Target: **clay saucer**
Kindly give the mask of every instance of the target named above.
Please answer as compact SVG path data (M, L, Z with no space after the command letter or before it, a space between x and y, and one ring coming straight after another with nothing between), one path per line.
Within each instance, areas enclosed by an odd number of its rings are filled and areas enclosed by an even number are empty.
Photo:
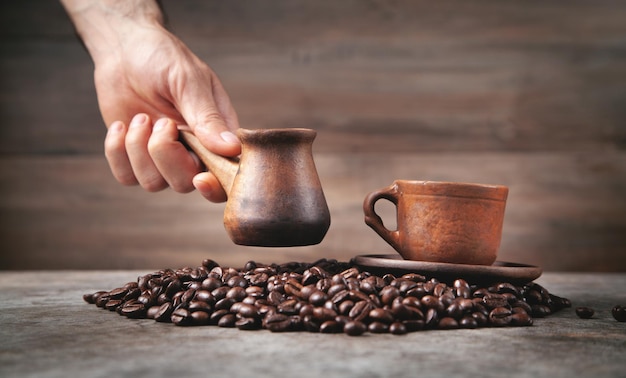
M531 282L542 275L542 269L536 266L507 262L497 261L492 265L479 265L457 264L417 261L405 260L396 254L375 254L373 255L362 255L354 257L351 262L365 270L378 274L384 274L388 273L395 274L418 273L430 278L436 278L443 282L450 282L458 278L466 279L470 284L504 282L509 282L515 284L523 284Z

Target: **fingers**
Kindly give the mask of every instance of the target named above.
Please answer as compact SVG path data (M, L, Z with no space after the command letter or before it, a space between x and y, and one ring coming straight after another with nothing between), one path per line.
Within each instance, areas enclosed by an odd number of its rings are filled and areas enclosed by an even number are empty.
M105 139L105 155L114 176L119 182L125 185L141 185L146 191L155 192L170 187L176 192L185 193L198 189L202 196L208 200L216 203L226 201L227 197L221 185L214 175L208 172L202 172L203 167L199 159L179 142L177 125L173 120L166 118L159 119L153 126L149 117L144 114L137 114L132 119L130 124L127 128L122 122L116 121L110 126Z
M125 141L127 129L125 124L121 121L117 121L112 123L107 132L104 143L105 155L112 173L118 182L124 185L137 185L138 182L133 172L125 147Z
M193 179L193 184L202 196L208 200L215 203L225 202L227 200L227 196L225 192L216 177L212 174L208 172L203 172L196 175Z
M163 190L169 185L157 167L148 150L148 143L151 137L152 131L152 125L148 116L141 113L133 117L126 134L125 146L129 161L135 176L140 185L146 190L152 192Z
M170 187L177 192L184 193L190 192L194 190L192 182L193 177L200 171L201 165L178 140L178 132L176 124L172 120L165 118L161 118L155 123L152 133L147 145L149 154L158 170Z

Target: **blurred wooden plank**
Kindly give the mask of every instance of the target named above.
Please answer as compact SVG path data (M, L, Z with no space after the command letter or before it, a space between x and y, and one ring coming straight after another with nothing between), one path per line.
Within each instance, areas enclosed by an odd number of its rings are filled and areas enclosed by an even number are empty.
M326 152L354 151L405 152L425 151L580 150L624 148L626 133L623 100L626 96L626 44L622 37L626 31L626 13L618 11L620 2L571 2L566 6L552 1L529 4L474 1L462 2L348 2L281 1L263 5L244 1L214 2L184 0L164 2L173 30L218 72L230 94L244 127L310 127L320 130L317 149ZM0 110L5 126L0 131L0 153L100 153L104 128L98 112L93 83L91 61L74 37L62 9L51 10L48 22L23 3L3 2L5 26L0 43L0 70L3 84L0 90ZM44 9L56 8L47 1Z
M72 268L83 269L149 268L176 267L199 263L205 257L230 265L242 265L249 259L265 262L310 261L323 257L347 260L358 254L394 252L363 223L362 200L369 191L388 185L396 178L477 182L509 185L510 189L500 260L537 264L548 270L600 271L626 271L626 198L626 153L524 153L374 154L317 154L316 162L331 212L332 224L325 240L320 245L300 248L270 249L235 246L228 239L221 222L223 205L207 203L196 193L181 195L168 191L150 195L137 188L124 188L113 181L103 157L17 157L0 159L0 269ZM392 224L393 211L382 206L381 214Z

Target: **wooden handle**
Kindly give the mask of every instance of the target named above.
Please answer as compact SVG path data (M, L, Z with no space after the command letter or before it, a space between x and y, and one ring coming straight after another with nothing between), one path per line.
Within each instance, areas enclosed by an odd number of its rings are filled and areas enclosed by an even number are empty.
M191 131L181 129L180 132L181 137L186 144L194 151L205 165L209 171L215 175L225 191L229 196L234 180L239 168L239 160L236 158L227 158L213 153L204 147Z

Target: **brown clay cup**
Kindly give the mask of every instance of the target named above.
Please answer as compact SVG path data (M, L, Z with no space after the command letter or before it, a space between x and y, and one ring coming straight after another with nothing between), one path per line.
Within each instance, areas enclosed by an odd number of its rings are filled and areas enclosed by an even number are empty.
M507 186L447 182L395 180L392 185L372 192L365 198L363 206L365 217L365 222L399 253L406 260L459 264L490 265L496 261L501 239L504 215L508 191ZM397 214L397 230L390 230L385 227L381 218L375 211L375 203L382 199L388 200L396 206Z

